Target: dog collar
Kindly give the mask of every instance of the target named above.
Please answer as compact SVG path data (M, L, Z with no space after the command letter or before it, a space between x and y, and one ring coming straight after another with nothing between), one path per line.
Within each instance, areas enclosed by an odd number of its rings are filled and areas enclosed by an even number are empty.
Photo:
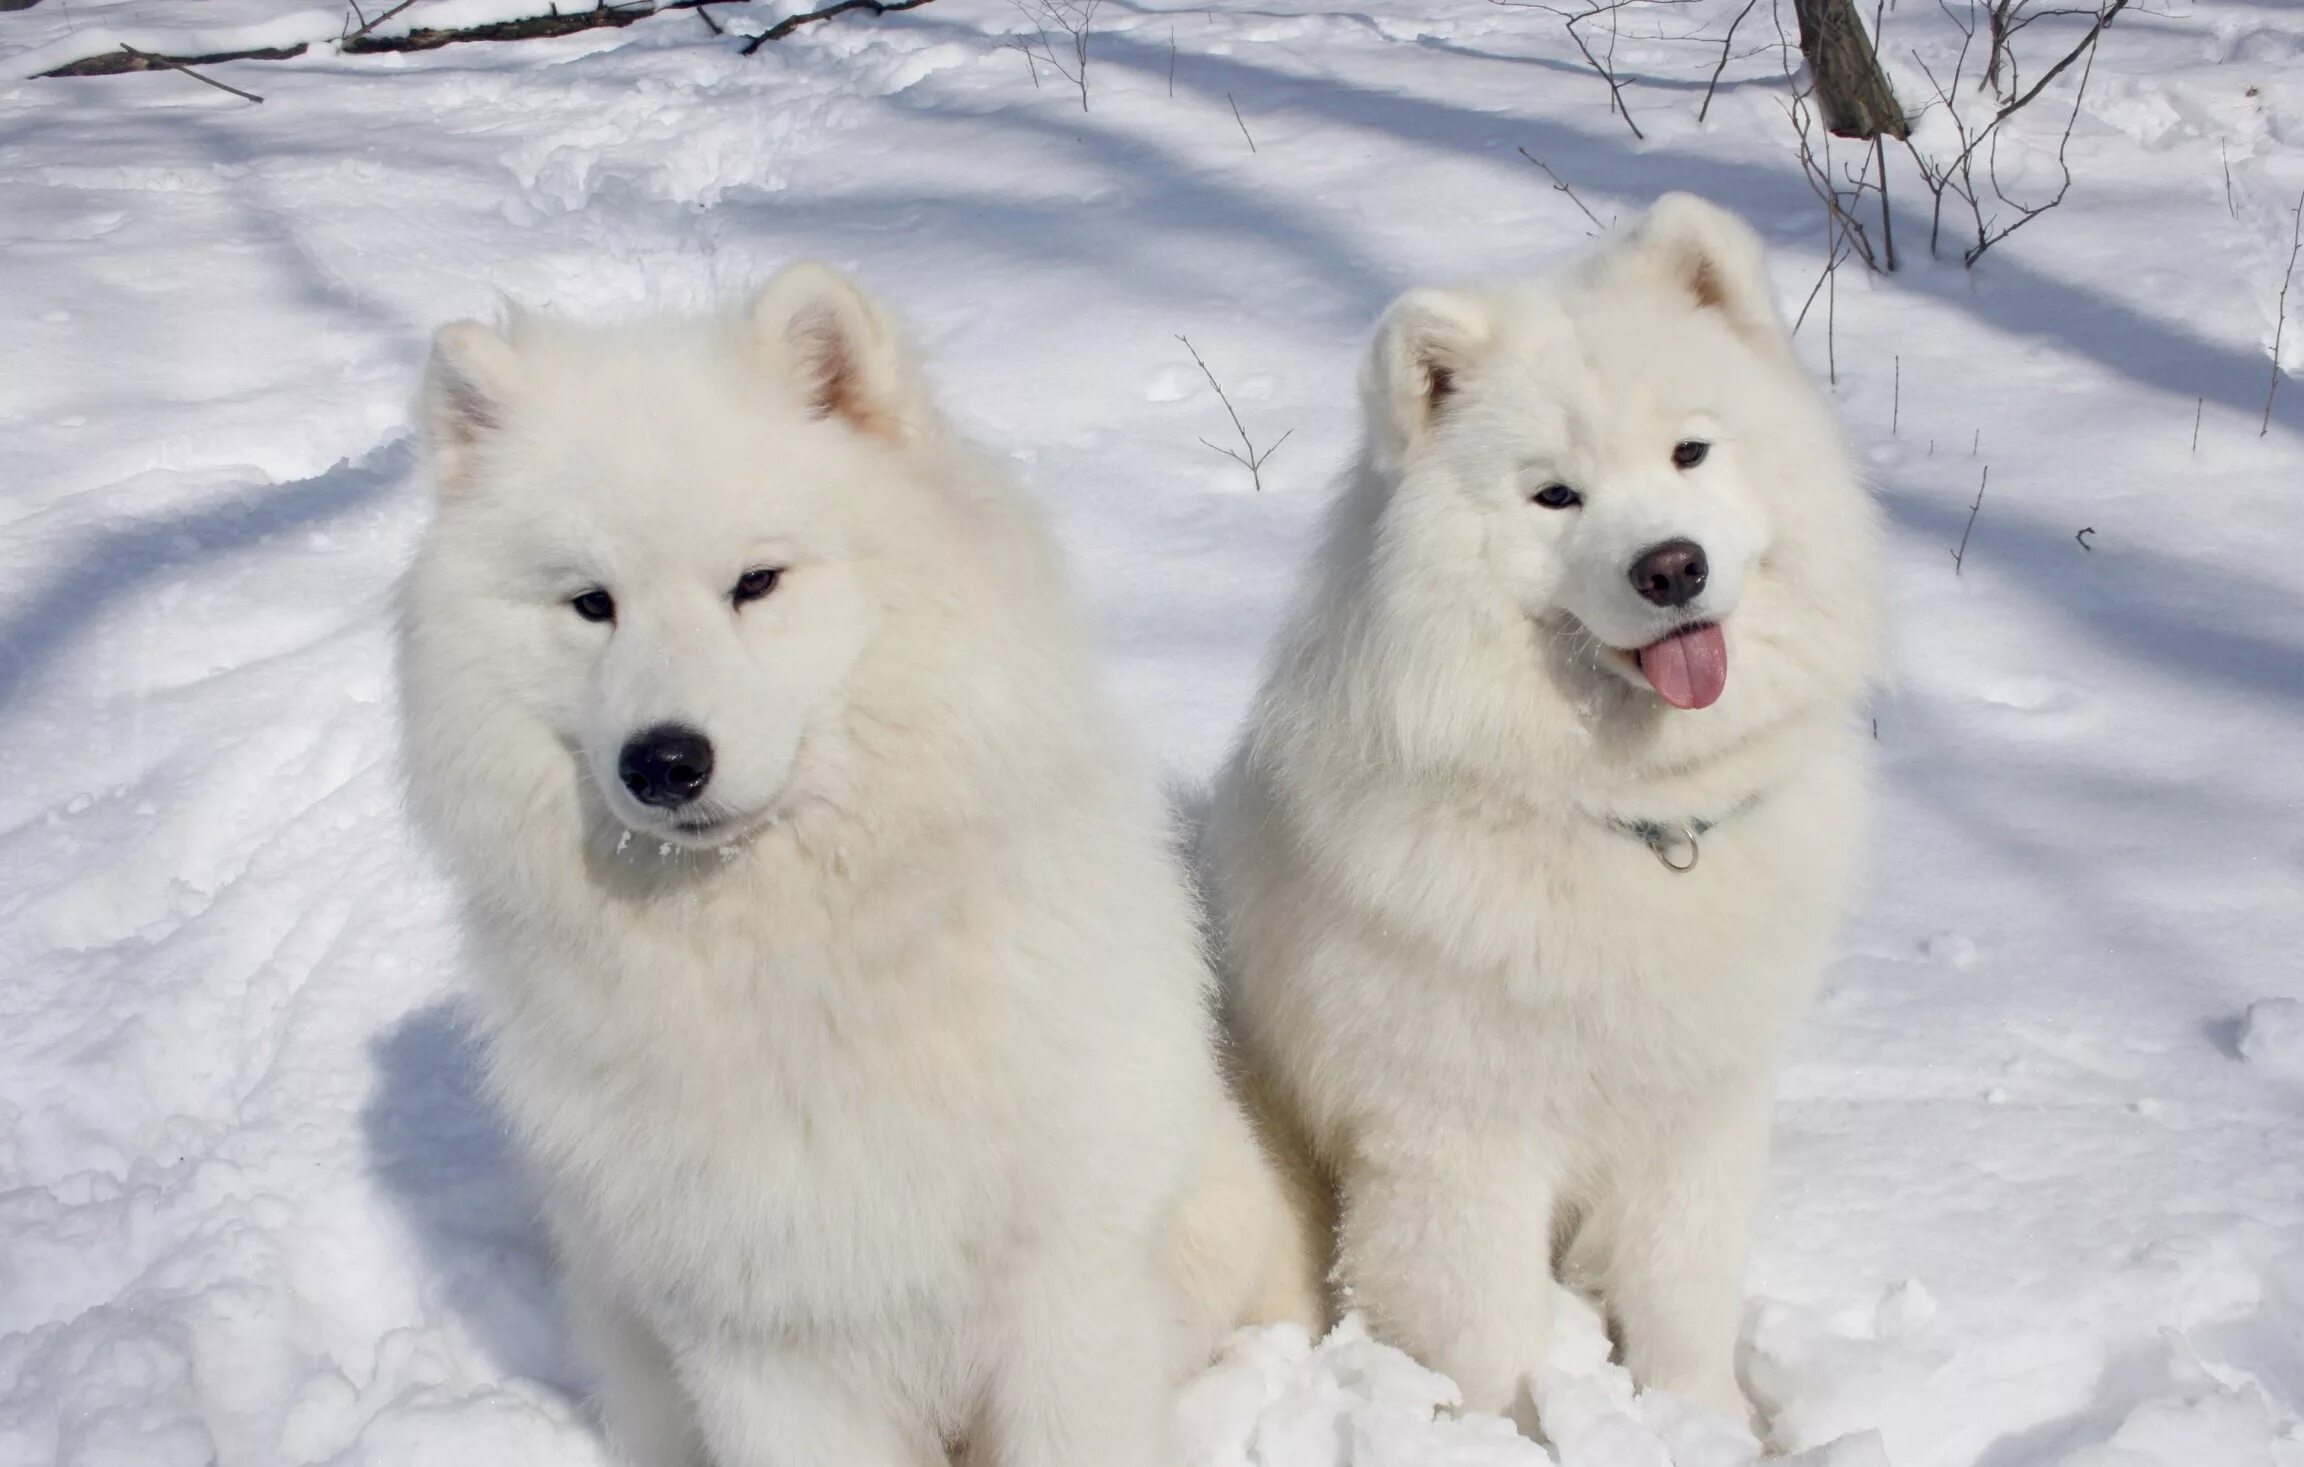
M1676 821L1630 820L1607 816L1605 823L1609 828L1638 840L1648 848L1667 869L1677 874L1685 874L1697 866L1701 851L1701 839L1720 825L1749 811L1764 800L1766 791L1756 791L1714 818L1691 817Z

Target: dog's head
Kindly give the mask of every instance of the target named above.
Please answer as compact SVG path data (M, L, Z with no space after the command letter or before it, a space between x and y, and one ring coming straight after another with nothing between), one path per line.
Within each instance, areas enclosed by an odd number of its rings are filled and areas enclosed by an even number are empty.
M1537 624L1588 636L1592 665L1676 709L1702 709L1721 699L1743 674L1734 664L1779 636L1777 608L1806 555L1792 553L1818 516L1855 519L1848 554L1868 563L1868 533L1852 482L1827 413L1798 366L1769 293L1758 240L1741 221L1691 196L1672 195L1570 274L1546 284L1485 290L1415 290L1394 304L1381 324L1365 380L1374 454L1387 479L1408 489L1393 511L1447 522L1449 553L1485 562L1463 574L1502 591ZM1867 606L1833 609L1870 625Z
M466 322L439 331L422 404L438 512L410 593L411 645L427 679L461 685L457 729L418 728L417 736L466 740L456 755L466 778L566 786L573 776L590 808L653 843L726 848L778 813L803 743L873 638L887 601L866 570L875 550L860 537L861 504L909 471L905 448L929 415L921 390L884 316L846 279L819 265L796 265L779 274L743 311L725 319L586 328L522 318L505 332ZM559 774L533 766L558 757Z

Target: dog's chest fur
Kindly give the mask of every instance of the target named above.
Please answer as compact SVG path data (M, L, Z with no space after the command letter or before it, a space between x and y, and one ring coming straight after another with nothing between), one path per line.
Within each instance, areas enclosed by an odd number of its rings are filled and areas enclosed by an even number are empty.
M777 1320L796 1330L835 1329L878 1313L959 1314L1030 1187L1024 1161L1050 1041L1031 986L985 960L964 921L912 936L906 960L886 964L765 909L729 925L683 931L676 921L588 933L556 954L509 954L508 1007L493 1036L497 1084L564 1232L619 1238L620 1289L674 1317Z

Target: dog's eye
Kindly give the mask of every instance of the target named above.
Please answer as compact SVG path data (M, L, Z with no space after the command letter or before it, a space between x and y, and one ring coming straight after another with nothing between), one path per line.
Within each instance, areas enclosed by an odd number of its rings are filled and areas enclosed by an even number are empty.
M605 589L593 588L572 598L569 603L579 616L588 621L598 623L613 622L615 615L615 605L612 597Z
M1584 501L1579 493L1565 484L1554 483L1544 486L1531 496L1533 502L1548 509L1568 509L1579 505Z
M731 593L732 602L738 606L764 598L774 591L781 577L781 570L773 568L762 568L748 571L739 578Z
M1687 440L1677 443L1672 452L1672 461L1675 467L1684 470L1693 469L1704 462L1711 446L1708 442L1700 440Z

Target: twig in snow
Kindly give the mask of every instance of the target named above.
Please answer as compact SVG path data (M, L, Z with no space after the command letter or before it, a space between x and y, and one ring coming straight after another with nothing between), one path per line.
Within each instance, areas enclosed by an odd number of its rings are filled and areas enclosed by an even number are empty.
M1261 491L1261 466L1292 435L1293 429L1283 433L1280 438L1260 452L1255 447L1238 414L1215 375L1186 337L1180 334L1175 338L1184 345L1211 385L1228 414L1242 442L1245 454L1211 443L1204 438L1200 440L1203 444L1243 465L1251 472L1253 486L1257 492Z
M2087 526L2076 531L2074 538L2084 552L2093 553L2093 548L2088 541L2088 537L2096 533L2094 526Z
M2267 435L2282 374L2281 361L2286 315L2286 300L2299 254L2304 251L2304 195L2300 195L2296 212L2296 223L2293 231L2291 252L2285 265L2276 308L2276 328L2271 353L2270 383L2259 437Z
M2196 409L2191 444L2191 452L2196 455L2197 451L2202 414L2204 409L2204 397L2196 397Z
M1972 504L1959 547L1951 553L1955 563L1956 578L1960 576L1964 559L1964 554L1984 497L1989 474L1989 464L1983 469L1976 498Z
M2228 214L2236 221L2237 213L2228 154L2228 143L2220 138L2219 147L2223 173L2224 189L2227 198Z
M1563 18L1568 36L1591 68L1607 85L1610 95L1610 110L1621 116L1636 138L1645 141L1645 135L1634 120L1623 98L1624 82L1613 68L1615 29L1620 13L1631 6L1640 4L1681 5L1693 0L1585 0L1585 9L1573 12L1534 0L1489 0L1494 4L1515 8L1539 9ZM1609 18L1611 33L1605 57L1594 51L1578 27L1601 16Z
M1899 436L1900 418L1900 354L1893 357L1892 398L1892 415L1891 436Z
M1851 248L1844 242L1835 244L1828 238L1828 246L1832 251L1795 320L1791 331L1796 335L1801 328L1810 309L1819 294L1825 294L1832 283L1837 269L1848 257ZM1835 296L1828 300L1828 313L1834 309Z
M1836 300L1837 260L1826 269L1828 383L1837 388L1836 335Z
M1167 81L1169 98L1173 99L1175 92L1175 79L1177 59L1177 44L1174 26L1172 24L1170 50Z
M1227 92L1227 99L1236 121L1253 154L1258 151L1253 139L1242 118L1232 94Z
M1602 229L1606 227L1565 181L1542 160L1529 153L1523 146L1516 149L1526 159L1541 169L1552 180L1555 190L1566 195L1596 227Z
M120 47L121 51L147 64L157 64L180 72L206 84L258 104L264 101L263 97L207 76L182 62L162 55L143 52L123 43Z
M1705 121L1719 80L1731 58L1731 46L1737 29L1756 4L1758 0L1749 0L1732 20L1721 43L1721 55L1708 81L1699 113L1699 124Z
M1033 27L1033 35L1009 41L1011 47L1023 51L1033 67L1034 81L1038 83L1037 65L1043 62L1078 90L1084 112L1090 110L1090 45L1093 23L1103 0L1012 0L1013 5Z

